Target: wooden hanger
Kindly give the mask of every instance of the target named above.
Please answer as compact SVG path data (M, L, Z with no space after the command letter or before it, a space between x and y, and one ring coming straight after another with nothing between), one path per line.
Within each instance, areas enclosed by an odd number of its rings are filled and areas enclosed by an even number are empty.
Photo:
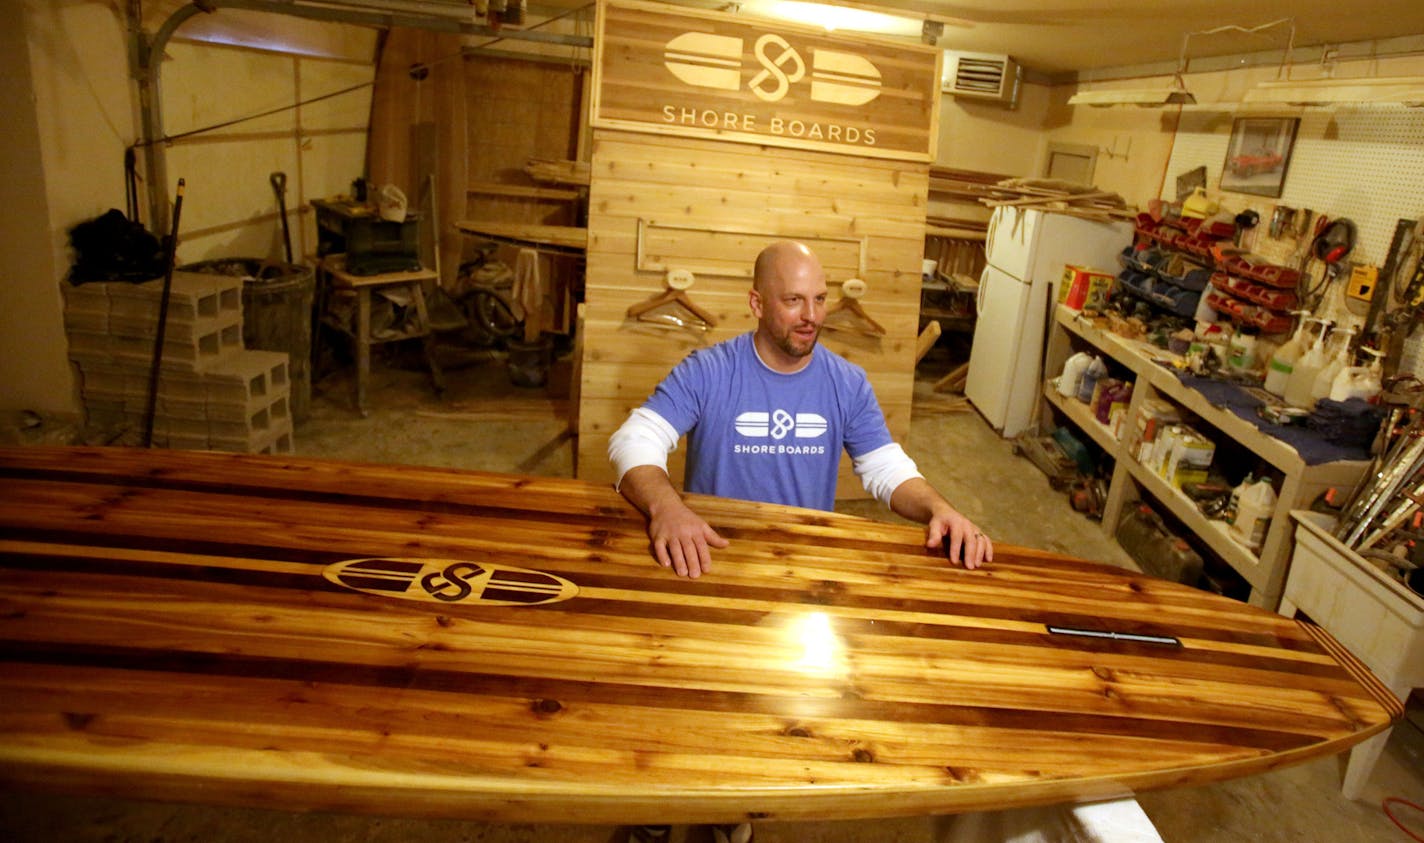
M718 324L717 317L692 301L686 291L694 282L694 276L688 270L668 270L666 282L669 289L642 302L630 306L626 313L627 317L648 323L709 330ZM663 312L655 312L665 308Z
M823 325L824 329L853 332L872 337L887 335L886 329L868 315L858 300L864 295L869 286L862 280L853 278L842 283L842 296L827 311Z

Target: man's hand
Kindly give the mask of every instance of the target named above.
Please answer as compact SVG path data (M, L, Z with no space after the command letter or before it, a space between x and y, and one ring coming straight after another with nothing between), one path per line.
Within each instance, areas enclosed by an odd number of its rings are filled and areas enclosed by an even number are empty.
M923 478L915 477L901 483L892 494L890 502L892 510L904 517L926 524L926 547L930 549L944 549L946 557L952 562L962 562L966 568L973 569L993 559L992 542L967 518L960 513Z
M679 499L674 498L654 507L650 514L648 530L654 557L662 566L672 568L680 576L696 578L710 570L711 558L709 547L726 548L729 542L720 536L710 525Z
M657 466L639 466L627 471L620 484L620 492L648 517L648 532L653 557L660 565L671 568L680 576L695 578L710 570L711 562L710 548L726 548L729 542L717 534L710 525L683 502L665 472Z
M937 511L926 525L926 547L932 549L944 548L946 557L952 562L962 561L966 568L973 569L993 559L993 548L991 540L979 530L972 522L950 506L946 511Z

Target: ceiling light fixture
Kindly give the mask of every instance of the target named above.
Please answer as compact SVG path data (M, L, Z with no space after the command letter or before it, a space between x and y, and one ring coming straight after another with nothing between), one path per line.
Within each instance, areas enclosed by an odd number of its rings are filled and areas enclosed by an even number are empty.
M1393 105L1416 107L1424 106L1424 77L1378 77L1370 78L1294 80L1290 79L1291 64L1290 59L1294 36L1292 25L1290 44L1275 81L1261 82L1244 94L1242 101L1246 104L1284 104L1298 106L1314 106L1363 107Z
M1377 77L1369 78L1301 80L1281 80L1260 83L1243 95L1243 102L1250 104L1284 104L1300 106L1352 106L1363 107L1385 105L1424 106L1424 79L1417 77Z
M1283 18L1250 28L1237 25L1225 25L1205 30L1187 32L1183 38L1177 67L1170 84L1159 87L1140 89L1112 89L1076 92L1069 99L1069 105L1086 105L1100 107L1119 105L1131 105L1143 107L1153 107L1193 105L1197 103L1196 97L1186 89L1184 79L1188 66L1188 44L1193 37L1219 34L1224 32L1233 31L1251 35L1282 24L1290 24L1290 43L1281 66L1289 61L1295 31L1294 18Z

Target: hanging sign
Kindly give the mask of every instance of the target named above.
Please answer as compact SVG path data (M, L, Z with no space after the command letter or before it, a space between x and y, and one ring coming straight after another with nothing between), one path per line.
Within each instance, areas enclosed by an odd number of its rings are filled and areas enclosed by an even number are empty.
M850 153L864 156L933 162L937 135L941 51L918 44L846 36L779 21L624 0L601 0L595 42L592 126Z

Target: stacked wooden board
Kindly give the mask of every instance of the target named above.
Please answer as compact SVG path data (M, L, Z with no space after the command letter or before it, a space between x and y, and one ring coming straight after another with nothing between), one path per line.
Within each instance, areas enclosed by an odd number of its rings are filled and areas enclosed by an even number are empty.
M1347 652L1316 627L1184 586L1034 550L1000 546L991 565L968 572L923 549L921 529L820 512L703 497L693 502L731 543L704 578L683 581L648 560L644 520L606 486L566 480L232 454L138 450L37 448L0 450L0 783L8 786L231 804L494 820L622 823L844 818L943 813L1104 798L1259 773L1340 751L1387 728L1402 706Z

